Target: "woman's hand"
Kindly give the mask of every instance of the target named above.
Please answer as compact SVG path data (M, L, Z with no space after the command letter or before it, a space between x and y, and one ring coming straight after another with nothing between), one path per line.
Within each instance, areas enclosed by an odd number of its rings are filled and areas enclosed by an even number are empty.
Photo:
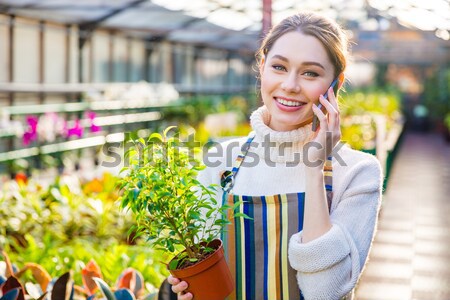
M339 110L335 94L332 87L327 90L328 96L328 101L320 94L319 100L321 104L325 109L328 114L327 116L317 105L313 105L313 111L319 121L319 129L316 131L314 139L311 141L315 144L311 144L308 150L308 161L311 167L314 167L322 169L326 159L331 153L333 149L338 143L341 137L340 118Z
M178 300L189 300L193 299L193 295L190 293L185 293L184 291L188 288L188 284L184 281L180 281L180 279L176 278L171 275L169 275L168 280L169 284L173 285L172 286L172 291L178 295Z

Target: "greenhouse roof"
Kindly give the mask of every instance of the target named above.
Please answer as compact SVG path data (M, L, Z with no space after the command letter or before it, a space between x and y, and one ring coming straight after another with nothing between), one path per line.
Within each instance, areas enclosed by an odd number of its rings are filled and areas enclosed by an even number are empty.
M167 40L177 42L188 42L229 49L254 51L260 38L263 0L76 0L0 0L0 13L15 15L68 24L78 24L83 29L88 30L98 28L118 29L146 39ZM302 10L318 11L335 19L353 29L368 30L386 30L390 20L394 19L403 26L426 31L435 31L437 36L448 41L450 37L450 3L446 0L337 0L272 0L272 19L275 24L286 16Z

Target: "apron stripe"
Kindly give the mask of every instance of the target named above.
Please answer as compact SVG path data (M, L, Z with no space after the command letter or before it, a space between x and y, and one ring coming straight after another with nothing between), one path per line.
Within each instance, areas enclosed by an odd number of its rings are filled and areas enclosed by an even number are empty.
M255 252L254 241L254 233L253 224L252 220L247 219L243 219L245 227L244 229L245 233L245 259L246 263L245 265L246 283L245 292L248 299L254 299L255 269L254 255L251 254ZM253 218L253 203L247 202L251 199L245 196L241 199L246 202L243 205L243 212L249 217Z
M262 207L262 216L263 232L262 230L263 236L263 242L264 264L264 277L263 294L264 300L269 300L268 297L268 285L267 287L268 279L268 268L267 270L268 262L268 240L267 219L267 212L266 197L262 196L264 197L261 197Z
M254 254L255 258L255 266L258 270L255 275L255 298L260 300L264 299L264 272L264 262L265 252L261 250L261 245L263 245L264 237L261 233L263 232L263 222L260 221L263 219L263 210L262 199L258 197L259 198L254 198L254 220L258 221L253 222L254 226L255 238L254 242L257 248Z
M283 299L281 286L282 280L282 272L281 268L282 256L283 255L282 250L282 246L281 242L282 236L282 215L281 210L282 204L280 195L275 196L276 210L276 216L275 223L276 221L277 230L276 228L277 236L276 243L274 248L277 249L276 262L276 269L277 273L276 280L276 291L277 299Z
M243 223L243 218L239 218L237 222L236 231L237 235L236 240L236 251L238 271L238 293L239 299L246 299L245 294L245 281L246 277L245 270L245 233ZM242 204L239 208L239 212L243 214L243 207ZM238 201L242 201L241 197L239 197Z
M228 235L229 241L228 250L229 248L229 261L234 263L230 263L230 268L231 274L236 275L235 279L236 287L238 287L238 281L237 281L239 277L238 274L238 267L236 263L236 238L235 233L237 233L236 226L234 220L232 220L232 224L228 227L229 229ZM236 288L230 296L230 299L238 299L236 293ZM230 219L231 217L232 211L231 213L230 211Z
M289 300L288 272L287 268L289 264L288 263L288 259L287 255L288 251L288 245L287 234L288 230L289 218L287 206L287 199L286 195L280 195L280 220L282 220L281 225L281 235L282 239L280 244L281 252L280 258L281 266L281 273L280 280L282 287L280 288L281 294L281 299L285 300Z
M275 216L275 209L274 200L273 196L267 196L266 199L267 208L266 206L267 214L267 233L268 231L267 240L267 245L268 262L267 266L268 274L268 279L267 283L268 287L268 299L276 299L275 290L276 292L276 247L273 247L273 241L276 240L276 236L277 232L276 233Z

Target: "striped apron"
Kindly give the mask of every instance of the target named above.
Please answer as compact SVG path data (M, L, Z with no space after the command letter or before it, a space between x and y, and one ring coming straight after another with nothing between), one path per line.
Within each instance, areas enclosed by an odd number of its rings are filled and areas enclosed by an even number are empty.
M231 223L222 234L222 238L224 245L225 255L235 282L236 290L226 299L231 300L288 300L303 299L296 280L296 271L290 267L288 260L288 242L292 235L302 230L303 224L305 193L294 193L265 196L253 196L233 195L232 190L239 169L250 147L253 137L250 137L242 148L242 152L237 158L232 171L226 171L222 174L221 183L224 192L222 202L231 206L240 202L233 213L244 213L252 219L240 217L232 218L233 211L229 210L229 219ZM332 179L331 158L328 158L325 164L324 171L328 205L330 207L332 195Z

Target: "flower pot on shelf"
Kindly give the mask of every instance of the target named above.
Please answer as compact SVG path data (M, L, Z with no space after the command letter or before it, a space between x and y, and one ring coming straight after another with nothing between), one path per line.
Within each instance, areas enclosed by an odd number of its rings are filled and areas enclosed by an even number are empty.
M205 259L198 262L193 265L181 269L169 270L173 276L187 282L189 287L188 287L187 292L191 292L194 296L194 300L224 300L234 289L234 284L232 276L225 259L224 255L224 251L221 240L217 239L210 242L207 246L215 249L213 253L206 257ZM177 259L178 255L174 258Z

